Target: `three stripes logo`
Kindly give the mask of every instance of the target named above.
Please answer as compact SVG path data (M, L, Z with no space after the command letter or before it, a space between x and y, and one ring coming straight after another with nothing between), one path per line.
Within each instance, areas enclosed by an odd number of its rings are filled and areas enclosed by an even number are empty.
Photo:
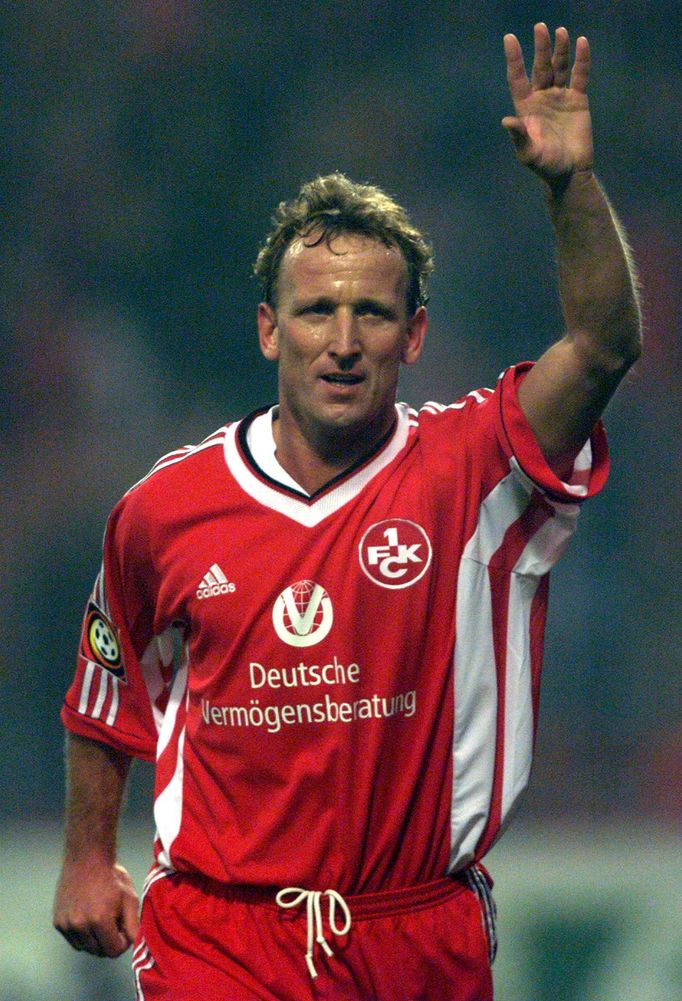
M464 870L463 874L470 888L478 897L481 908L481 918L488 945L489 961L492 966L497 952L497 934L496 929L497 909L492 894L492 881L486 869L477 863Z
M205 599L235 592L236 588L235 584L229 581L217 563L215 563L205 575L200 584L196 594L198 599Z

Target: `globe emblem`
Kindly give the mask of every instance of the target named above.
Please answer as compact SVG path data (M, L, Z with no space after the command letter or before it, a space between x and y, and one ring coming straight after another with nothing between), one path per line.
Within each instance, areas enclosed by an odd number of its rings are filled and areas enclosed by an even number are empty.
M286 644L298 647L306 647L319 642L329 634L333 620L333 610L331 601L325 589L316 582L306 579L297 582L288 587L278 596L273 607L272 618L276 633Z
M298 634L300 627L308 610L316 586L314 582L309 580L302 580L291 586L291 592L298 617L293 623L285 605L283 617L284 626L289 632ZM308 632L320 627L324 613L320 602L314 611Z

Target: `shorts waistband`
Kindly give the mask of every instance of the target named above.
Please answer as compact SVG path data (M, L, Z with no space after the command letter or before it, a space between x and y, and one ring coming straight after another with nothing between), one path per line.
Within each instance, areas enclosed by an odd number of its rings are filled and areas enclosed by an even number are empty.
M435 905L468 889L469 885L464 871L437 880L398 889L356 894L343 893L343 897L353 916L353 921L383 916ZM281 887L272 887L226 884L195 873L174 872L171 876L200 888L205 892L218 896L226 901L267 906L277 911L281 910L275 900ZM320 891L325 893L326 887Z
M367 919L435 905L457 895L466 888L466 883L458 877L447 877L434 881L394 890L389 890L372 893L344 896L355 919Z

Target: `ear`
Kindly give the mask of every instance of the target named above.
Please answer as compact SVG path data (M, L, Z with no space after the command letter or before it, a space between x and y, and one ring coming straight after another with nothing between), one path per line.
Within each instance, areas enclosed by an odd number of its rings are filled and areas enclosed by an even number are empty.
M428 315L425 307L421 306L415 312L408 322L407 333L401 355L401 361L405 364L410 365L417 362L421 354L428 324Z
M265 302L261 302L258 307L257 319L259 342L262 353L267 360L272 361L276 361L279 356L278 333L277 317L275 311L272 306Z

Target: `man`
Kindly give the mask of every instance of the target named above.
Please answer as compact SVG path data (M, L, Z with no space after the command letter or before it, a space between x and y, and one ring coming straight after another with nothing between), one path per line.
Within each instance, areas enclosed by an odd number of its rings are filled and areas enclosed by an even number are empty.
M590 49L579 37L569 82L569 33L538 24L531 81L515 36L503 40L515 115L504 119L519 158L542 178L555 231L566 334L534 364L508 369L493 390L478 390L448 407L428 403L418 414L395 401L400 365L418 362L426 332L425 283L431 268L430 249L402 210L381 192L335 175L312 182L279 215L255 267L265 289L257 325L262 353L278 365L279 405L222 428L198 446L166 455L117 505L107 526L103 565L86 612L77 672L62 714L69 732L69 787L64 867L55 902L55 925L76 948L115 957L132 944L138 999L412 999L482 1001L492 997L493 907L481 859L507 822L528 780L536 717L547 574L572 535L580 502L604 484L608 461L599 416L640 349L639 311L628 256L616 221L594 175L587 83ZM116 860L116 826L129 760L134 755L156 760L156 860L146 882L140 923L132 881Z

